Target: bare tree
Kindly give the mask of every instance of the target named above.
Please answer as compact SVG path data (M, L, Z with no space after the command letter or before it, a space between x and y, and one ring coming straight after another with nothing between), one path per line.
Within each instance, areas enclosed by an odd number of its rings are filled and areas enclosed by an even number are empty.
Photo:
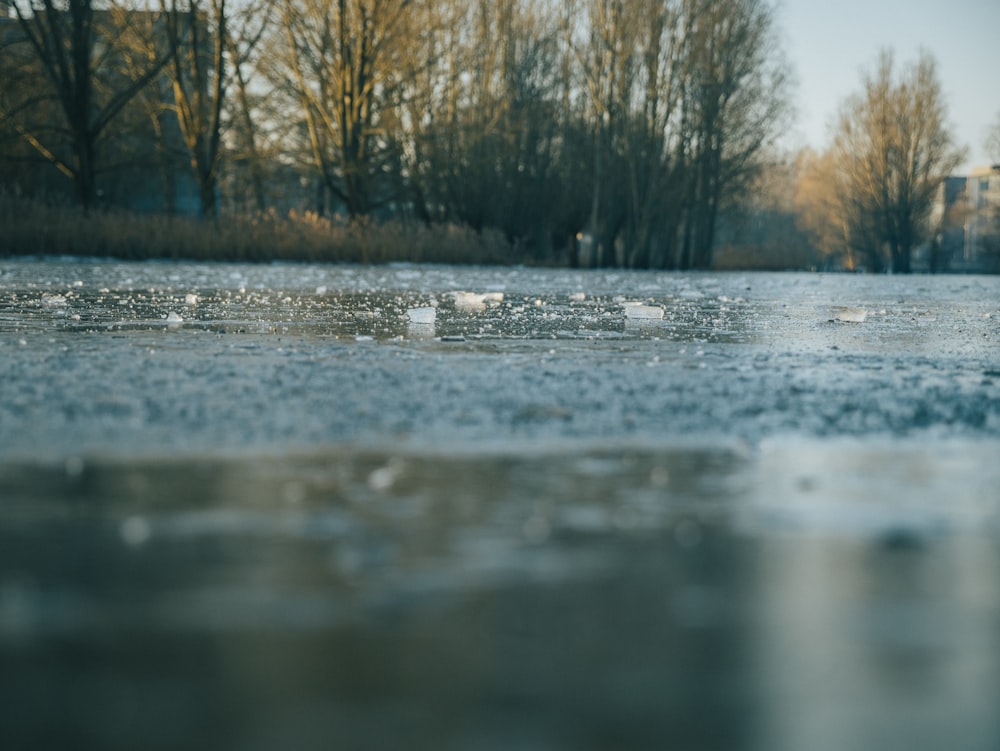
M225 32L225 42L232 68L232 83L235 87L235 100L232 104L231 119L233 123L235 160L246 164L249 175L253 204L258 213L267 209L264 160L259 129L260 123L255 121L254 97L250 88L251 78L259 69L256 64L258 48L268 32L273 21L274 0L254 0L239 4L234 23L227 22Z
M786 110L786 67L775 42L773 8L764 0L686 0L687 11L694 19L689 32L695 36L691 52L686 109L692 116L689 122L692 151L691 213L687 224L682 265L698 268L711 266L715 227L720 208L731 193L754 177L755 158L776 135Z
M645 0L633 5L635 29L634 54L630 62L629 86L632 90L628 98L634 101L633 110L622 130L620 139L626 174L626 203L625 244L628 249L626 265L641 268L663 266L669 263L670 238L675 237L681 221L684 165L678 148L679 124L683 91L682 79L686 37L680 4Z
M721 207L753 180L759 154L775 139L787 109L786 66L775 41L774 7L766 0L634 0L585 0L586 24L576 32L574 48L589 106L588 115L593 141L589 232L593 235L598 263L610 261L635 266L707 267L711 265L714 231Z
M461 55L466 64L452 87L449 120L442 123L450 153L436 161L448 176L446 195L454 216L478 230L491 226L501 229L512 240L530 241L549 220L547 209L551 196L549 176L556 125L552 95L555 66L554 30L539 3L532 0L478 1L471 6L471 16Z
M387 166L394 157L391 139L385 138L385 127L396 115L401 82L408 77L406 47L411 34L420 33L413 25L417 0L307 0L303 2L284 1L281 16L286 39L286 55L282 66L302 110L313 160L325 187L342 202L351 216L366 215L388 199L381 184Z
M461 120L466 104L466 84L473 66L469 18L475 6L464 0L442 0L425 7L421 25L425 33L413 39L408 46L408 54L413 60L408 66L414 73L402 85L401 140L398 149L400 154L399 193L407 196L414 216L426 223L456 220L456 206L465 196L463 191L456 189L463 161L459 156L464 147Z
M614 243L620 227L620 212L611 203L621 195L613 181L614 141L627 117L627 100L632 68L630 60L636 45L637 26L630 22L634 17L624 0L584 0L584 11L586 22L573 45L588 103L588 122L592 139L590 211L587 231L592 241L593 258L589 261L599 266L615 264Z
M934 199L943 181L962 161L965 152L955 146L946 119L946 108L933 57L927 52L920 53L917 61L896 74L892 52L884 50L873 73L864 75L861 92L849 98L841 107L832 149L841 191L840 205L846 213L842 220L856 236L864 238L866 254L874 271L888 265L897 273L910 273L913 248L927 237L929 216Z
M148 82L158 75L166 61L166 56L156 56L143 70L121 70L118 41L129 32L134 17L127 8L112 6L107 10L96 10L92 0L67 0L58 4L52 0L14 0L12 4L22 31L55 94L63 120L61 128L36 129L29 126L19 126L20 135L73 182L78 203L87 211L97 198L96 179L99 141L111 122ZM62 135L68 144L68 151L63 153L61 148Z
M793 201L797 226L807 233L821 255L826 267L853 270L872 263L865 250L871 244L864 239L865 228L859 224L859 217L852 219L849 204L844 202L850 197L841 184L842 177L834 154L829 150L820 154L807 150L798 155L795 166L796 178Z
M201 217L215 217L217 209L216 192L221 149L222 119L227 77L225 53L229 22L226 0L160 0L164 31L170 54L169 74L172 82L173 106L190 159L191 168L198 186Z

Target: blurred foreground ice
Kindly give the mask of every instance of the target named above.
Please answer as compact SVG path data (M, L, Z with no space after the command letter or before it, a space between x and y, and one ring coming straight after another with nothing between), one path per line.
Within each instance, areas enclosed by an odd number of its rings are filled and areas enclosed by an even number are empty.
M883 749L983 751L1000 747L996 700L1000 690L1000 278L590 272L530 269L110 263L3 259L0 266L0 708L0 748L212 749L716 749L758 751Z

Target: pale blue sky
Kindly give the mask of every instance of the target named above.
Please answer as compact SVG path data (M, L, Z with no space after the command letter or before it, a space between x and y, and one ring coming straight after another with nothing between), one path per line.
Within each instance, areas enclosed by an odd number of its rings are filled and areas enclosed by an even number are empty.
M1000 0L779 0L778 16L783 30L788 53L797 75L798 118L789 145L823 147L828 141L827 127L842 100L860 88L861 71L874 67L880 48L891 47L899 65L915 60L920 47L928 49L936 59L956 139L969 147L968 159L963 169L988 162L983 143L986 131L1000 113Z

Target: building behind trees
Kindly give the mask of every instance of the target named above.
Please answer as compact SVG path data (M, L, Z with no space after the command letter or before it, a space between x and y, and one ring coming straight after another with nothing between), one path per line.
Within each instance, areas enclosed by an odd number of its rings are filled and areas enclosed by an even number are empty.
M949 178L942 187L935 209L935 217L938 221L938 234L924 250L921 260L928 270L937 271L1000 273L1000 164L974 168L968 175Z

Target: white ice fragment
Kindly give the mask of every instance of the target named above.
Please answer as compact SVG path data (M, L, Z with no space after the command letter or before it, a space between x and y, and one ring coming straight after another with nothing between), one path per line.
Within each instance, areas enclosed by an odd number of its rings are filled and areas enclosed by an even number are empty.
M420 324L434 324L436 317L436 308L428 306L422 307L411 308L407 310L407 315L411 323Z
M168 325L178 325L183 323L183 317L177 313L171 310L166 317L166 321Z
M484 309L487 303L499 303L503 301L504 297L504 292L490 292L478 293L463 291L456 291L451 293L457 309L469 311L476 311Z
M649 305L637 302L625 302L622 304L626 318L633 319L662 319L664 315L662 307Z
M42 295L42 304L51 307L61 307L66 305L66 299L63 295L57 294L50 294L46 293Z
M583 292L574 292L569 295L569 300L576 302L583 302L586 298L586 294Z
M316 295L325 295L327 291L327 287L323 285L321 285L316 287L315 292Z
M371 489L382 492L388 491L393 486L403 470L403 464L400 460L393 459L386 465L376 469L369 474L368 479L368 484Z
M185 304L189 306L194 306L198 304L199 298L197 294L191 293L185 294Z
M483 310L485 307L484 295L480 294L462 291L458 291L453 293L456 308L460 310L469 311L474 311Z
M867 313L865 309L856 307L846 306L831 306L827 312L828 320L833 321L856 323L861 323L865 321L867 317Z

